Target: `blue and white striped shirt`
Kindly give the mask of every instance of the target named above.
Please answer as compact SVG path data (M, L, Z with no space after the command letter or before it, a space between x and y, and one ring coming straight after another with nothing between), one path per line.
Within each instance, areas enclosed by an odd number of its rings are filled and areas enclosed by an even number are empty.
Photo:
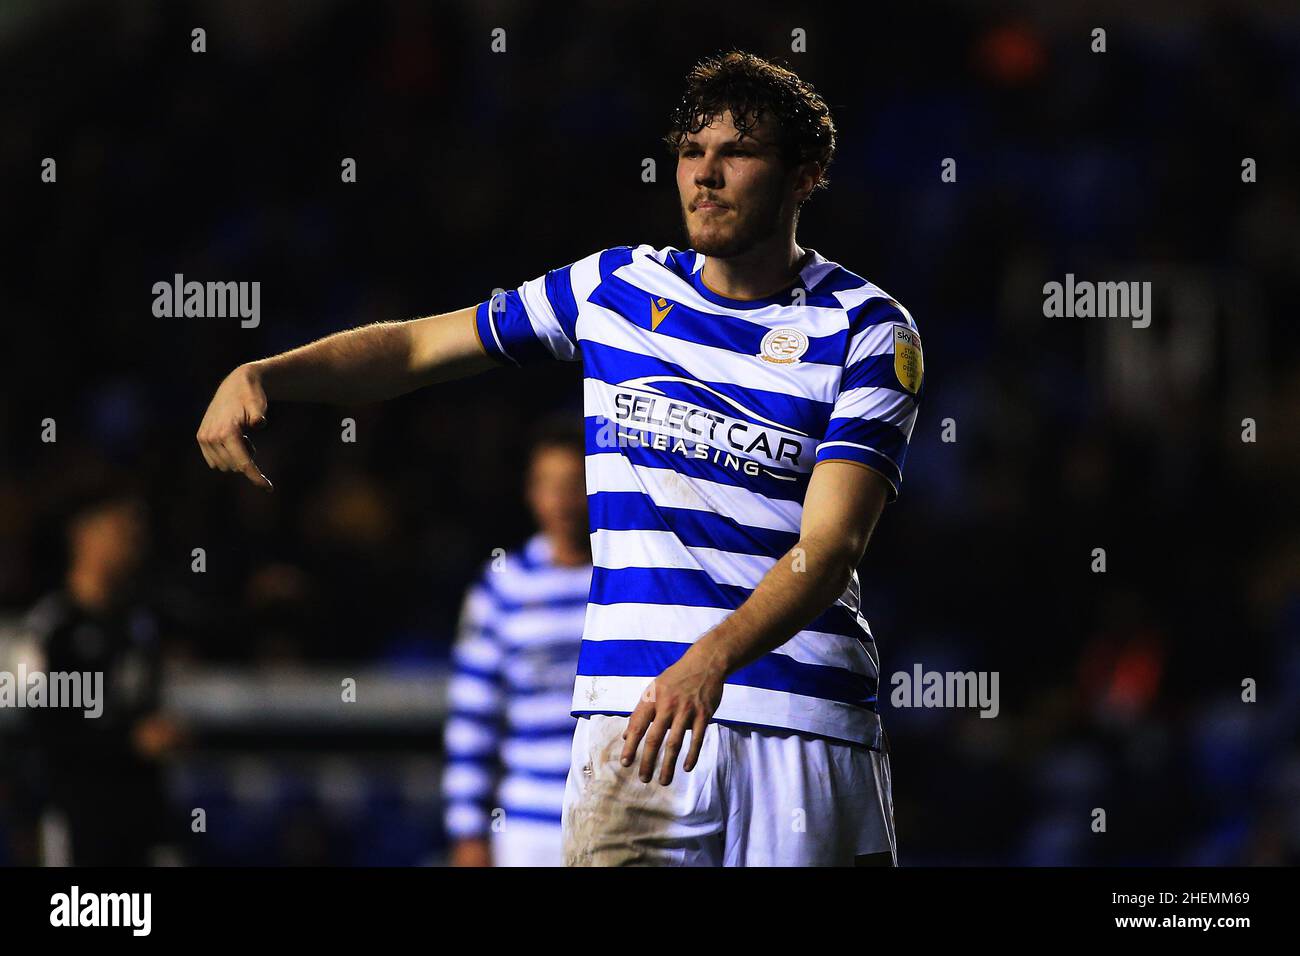
M606 249L479 304L475 326L487 352L508 365L555 359L583 362L589 511L594 569L572 702L574 714L630 714L648 682L680 658L689 645L743 603L766 573L798 541L804 496L814 464L831 458L859 462L883 474L896 498L923 383L920 336L910 314L878 287L812 251L792 288L758 300L732 300L707 289L701 278L702 254L644 245ZM861 608L857 573L841 597L790 641L729 677L715 721L806 732L879 748L880 728L876 707L879 666L874 640Z
M453 674L449 685L450 713L445 730L446 766L443 779L446 829L454 839L487 835L495 812L504 811L505 819L524 819L559 825L574 726L570 703L591 576L591 566L566 567L553 564L551 544L539 533L518 549L488 563L465 597L453 659Z

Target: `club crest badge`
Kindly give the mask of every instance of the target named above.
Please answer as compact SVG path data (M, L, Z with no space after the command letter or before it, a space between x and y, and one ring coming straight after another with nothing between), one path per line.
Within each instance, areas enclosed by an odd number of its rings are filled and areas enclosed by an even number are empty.
M799 330L790 328L777 328L766 333L762 339L758 356L764 361L777 364L795 364L807 350L809 342L807 336Z
M899 383L910 393L915 394L919 389L923 376L923 355L919 336L915 330L903 325L895 325L894 330L894 370Z

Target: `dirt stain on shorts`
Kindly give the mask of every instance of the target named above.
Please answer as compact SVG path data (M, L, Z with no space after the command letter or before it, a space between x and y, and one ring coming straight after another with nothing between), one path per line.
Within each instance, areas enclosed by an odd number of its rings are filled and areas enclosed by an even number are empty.
M670 833L678 814L674 802L677 786L663 787L655 780L644 784L639 778L639 760L629 767L622 767L620 759L624 742L621 736L627 720L600 721L590 727L589 756L581 777L581 794L570 808L564 842L565 866L652 866L673 865L676 856Z

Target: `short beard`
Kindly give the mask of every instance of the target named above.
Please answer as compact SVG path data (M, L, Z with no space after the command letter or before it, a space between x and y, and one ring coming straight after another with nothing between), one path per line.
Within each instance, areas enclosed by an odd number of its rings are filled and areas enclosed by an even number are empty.
M781 225L780 207L778 203L773 208L761 210L753 223L742 222L730 235L708 238L697 243L691 235L688 212L682 208L683 227L690 248L707 257L723 259L736 257L747 253L776 234Z

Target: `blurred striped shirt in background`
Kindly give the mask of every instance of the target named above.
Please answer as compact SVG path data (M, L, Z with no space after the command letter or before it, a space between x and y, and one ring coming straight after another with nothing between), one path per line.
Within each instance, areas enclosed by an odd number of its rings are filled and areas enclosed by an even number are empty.
M488 561L464 600L458 637L453 652L453 675L449 687L450 713L445 732L446 761L443 783L447 831L453 839L493 836L494 842L506 834L546 827L558 848L561 808L573 734L571 699L591 577L591 566L563 567L553 563L550 542L539 532L518 549Z

